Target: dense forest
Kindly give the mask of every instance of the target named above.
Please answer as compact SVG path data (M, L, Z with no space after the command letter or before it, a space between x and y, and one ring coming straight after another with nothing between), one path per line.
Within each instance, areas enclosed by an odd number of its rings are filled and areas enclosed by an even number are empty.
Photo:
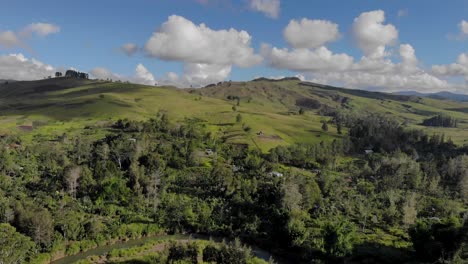
M443 115L439 115L423 120L422 125L426 126L445 127L457 127L457 120L449 116Z
M188 119L183 122L173 122L164 111L146 122L120 120L108 127L106 137L100 137L97 129L88 126L80 135L64 135L58 138L37 137L30 141L23 141L15 135L2 135L0 142L0 263L47 263L52 257L74 254L109 242L168 233L203 234L232 239L238 238L244 243L261 247L295 263L332 263L366 261L370 263L445 263L449 261L460 263L468 259L468 148L455 145L441 135L428 135L418 130L409 130L396 121L374 114L335 113L328 126L343 128L343 138L312 145L278 146L266 154L246 145L225 143L217 131L210 131L202 120ZM248 257L234 257L230 254L243 254L243 246L211 246L202 257L206 262L229 263L250 263ZM165 261L176 260L180 263L198 263L189 245L184 248L176 245L167 251Z

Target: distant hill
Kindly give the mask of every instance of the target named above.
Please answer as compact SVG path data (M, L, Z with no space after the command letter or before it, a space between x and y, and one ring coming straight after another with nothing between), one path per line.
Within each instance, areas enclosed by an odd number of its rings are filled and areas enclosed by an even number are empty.
M16 82L16 80L6 79L0 79L0 85L3 84L7 83L5 82L11 83Z
M460 94L448 92L427 93L422 93L414 91L401 91L401 92L394 93L396 94L410 96L429 97L429 98L440 99L445 99L462 102L468 102L468 95L464 94Z
M53 78L44 80L14 82L7 85L0 83L0 133L17 133L31 138L40 133L58 136L67 133L74 133L84 127L103 127L106 123L122 118L141 120L153 117L161 110L166 111L175 122L191 119L201 122L211 131L227 142L251 145L264 151L279 145L298 143L316 143L340 138L335 125L330 122L328 131L322 131L322 120L332 120L328 115L335 110L359 113L379 113L396 119L412 128L424 129L429 133L443 133L457 143L467 143L466 132L468 128L468 103L434 99L413 94L403 95L342 88L302 81L297 78L287 78L276 80L261 78L245 82L225 81L198 89L181 89L159 86L150 86L126 83L68 78ZM459 120L459 126L455 128L424 127L419 125L423 120L439 114L450 116ZM236 121L238 114L242 115L241 122ZM25 130L21 128L26 126L31 129Z

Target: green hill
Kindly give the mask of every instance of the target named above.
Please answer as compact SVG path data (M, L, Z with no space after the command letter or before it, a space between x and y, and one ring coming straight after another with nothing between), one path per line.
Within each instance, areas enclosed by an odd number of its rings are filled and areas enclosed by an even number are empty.
M334 125L330 124L327 132L321 130L321 121L331 119L323 115L330 111L336 110L354 112L374 112L392 116L414 128L422 128L429 133L443 133L457 144L466 143L466 131L468 127L468 104L451 101L347 89L304 82L294 78L287 78L280 80L271 80L262 78L247 82L224 82L198 89L179 89L172 87L158 87L124 83L66 78L55 78L43 80L26 82L17 82L0 85L0 133L20 133L26 139L32 139L36 134L48 135L52 138L65 133L76 133L76 128L98 128L104 133L108 123L121 118L136 119L140 120L152 117L159 111L167 111L172 120L182 121L187 118L195 118L206 125L212 131L228 142L245 143L265 151L277 145L298 143L313 143L340 137ZM459 122L458 128L429 128L418 125L425 119L441 113L456 118ZM241 114L241 121L236 123L236 117ZM300 109L306 110L303 115L298 114Z

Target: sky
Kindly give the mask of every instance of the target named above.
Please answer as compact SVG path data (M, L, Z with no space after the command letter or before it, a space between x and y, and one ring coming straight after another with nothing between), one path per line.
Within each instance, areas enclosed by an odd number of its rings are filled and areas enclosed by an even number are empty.
M64 1L48 1L0 0L0 79L28 80L41 79L58 71L73 69L89 73L94 78L120 80L152 85L175 85L179 87L196 87L227 80L245 81L260 77L275 78L296 76L304 80L339 86L388 92L403 91L435 92L446 91L468 94L468 0L462 0L345 0L186 0L80 1L73 6Z

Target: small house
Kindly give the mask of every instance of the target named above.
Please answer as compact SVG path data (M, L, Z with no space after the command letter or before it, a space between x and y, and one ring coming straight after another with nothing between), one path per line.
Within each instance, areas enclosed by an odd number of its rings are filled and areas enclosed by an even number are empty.
M205 151L206 155L213 155L214 153L212 149L206 149Z
M375 153L374 152L374 151L370 149L366 149L365 151L364 149L364 153L367 155Z
M283 173L277 172L278 171L273 171L267 174L270 176L281 177L283 177Z

